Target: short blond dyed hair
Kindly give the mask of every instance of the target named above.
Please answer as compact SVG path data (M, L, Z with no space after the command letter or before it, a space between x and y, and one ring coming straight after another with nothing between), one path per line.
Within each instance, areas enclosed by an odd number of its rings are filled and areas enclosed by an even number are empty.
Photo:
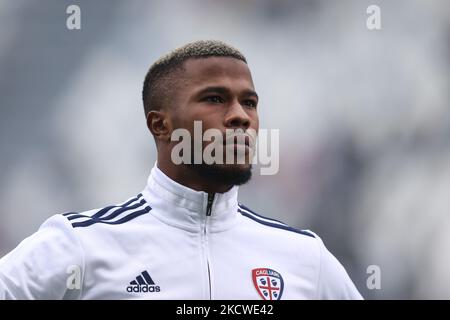
M190 59L197 59L211 57L229 57L237 59L247 63L245 56L237 49L221 41L213 40L202 40L189 43L170 52L163 56L153 63L146 74L143 86L142 97L146 117L150 111L160 109L164 103L168 103L173 95L173 89L178 78L173 71L180 71L184 62Z

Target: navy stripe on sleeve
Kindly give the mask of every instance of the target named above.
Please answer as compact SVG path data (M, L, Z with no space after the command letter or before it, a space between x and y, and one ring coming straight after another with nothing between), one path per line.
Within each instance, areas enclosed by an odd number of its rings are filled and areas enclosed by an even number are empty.
M259 223L267 226L284 230L293 232L307 236L314 238L316 237L312 234L306 231L296 229L288 226L275 223L273 223L259 219L254 216L247 213L240 209L238 209L238 213L239 212L244 216L253 220Z
M88 220L82 222L78 222L72 223L73 228L82 227L86 227L97 223L101 223L105 224L114 225L122 224L138 217L151 211L151 207L147 206L143 209L132 213L122 218L115 221L110 221L96 218L96 219L92 218Z
M258 214L252 210L242 204L239 203L238 205L241 210L247 211L247 213L249 213L261 218L265 220L267 220L279 223L283 225L287 225L285 223L281 222L281 221L266 217L263 216Z

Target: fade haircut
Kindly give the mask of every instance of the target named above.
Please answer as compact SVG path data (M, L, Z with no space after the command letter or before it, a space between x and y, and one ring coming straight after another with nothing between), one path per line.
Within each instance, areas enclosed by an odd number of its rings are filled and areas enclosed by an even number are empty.
M182 64L189 59L197 59L211 57L231 57L247 63L247 61L243 54L231 46L223 42L214 40L208 40L206 41L198 41L189 43L168 53L160 58L151 66L146 75L143 86L142 95L145 114L147 116L150 111L160 109L164 106L171 103L170 98L174 96L173 90L176 89L176 85L179 78L175 71L183 71Z

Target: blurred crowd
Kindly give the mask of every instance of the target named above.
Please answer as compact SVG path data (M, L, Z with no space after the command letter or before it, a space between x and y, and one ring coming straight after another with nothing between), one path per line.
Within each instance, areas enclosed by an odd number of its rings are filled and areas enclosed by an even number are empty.
M189 41L201 39L219 39L236 46L246 55L260 99L259 110L261 128L280 130L280 172L272 176L260 176L257 169L251 182L241 187L240 201L262 214L319 234L328 248L343 264L363 296L369 299L450 299L450 124L450 7L445 0L377 1L250 0L124 1L75 1L81 10L81 30L67 30L66 9L73 1L0 1L0 255L4 255L39 227L48 216L67 211L80 211L121 202L141 191L157 156L153 140L146 128L141 99L142 82L148 67L162 54ZM369 30L366 25L368 5L380 6L381 30ZM381 288L370 290L367 286L367 268L372 265L380 266Z

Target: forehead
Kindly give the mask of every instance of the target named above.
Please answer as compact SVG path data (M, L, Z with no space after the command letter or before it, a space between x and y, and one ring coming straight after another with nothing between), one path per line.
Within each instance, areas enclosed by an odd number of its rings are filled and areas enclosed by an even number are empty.
M251 73L246 63L235 58L227 57L207 57L209 58L188 59L183 65L183 78L185 78L187 85L194 87L216 85L220 84L223 85L244 87L254 89Z

